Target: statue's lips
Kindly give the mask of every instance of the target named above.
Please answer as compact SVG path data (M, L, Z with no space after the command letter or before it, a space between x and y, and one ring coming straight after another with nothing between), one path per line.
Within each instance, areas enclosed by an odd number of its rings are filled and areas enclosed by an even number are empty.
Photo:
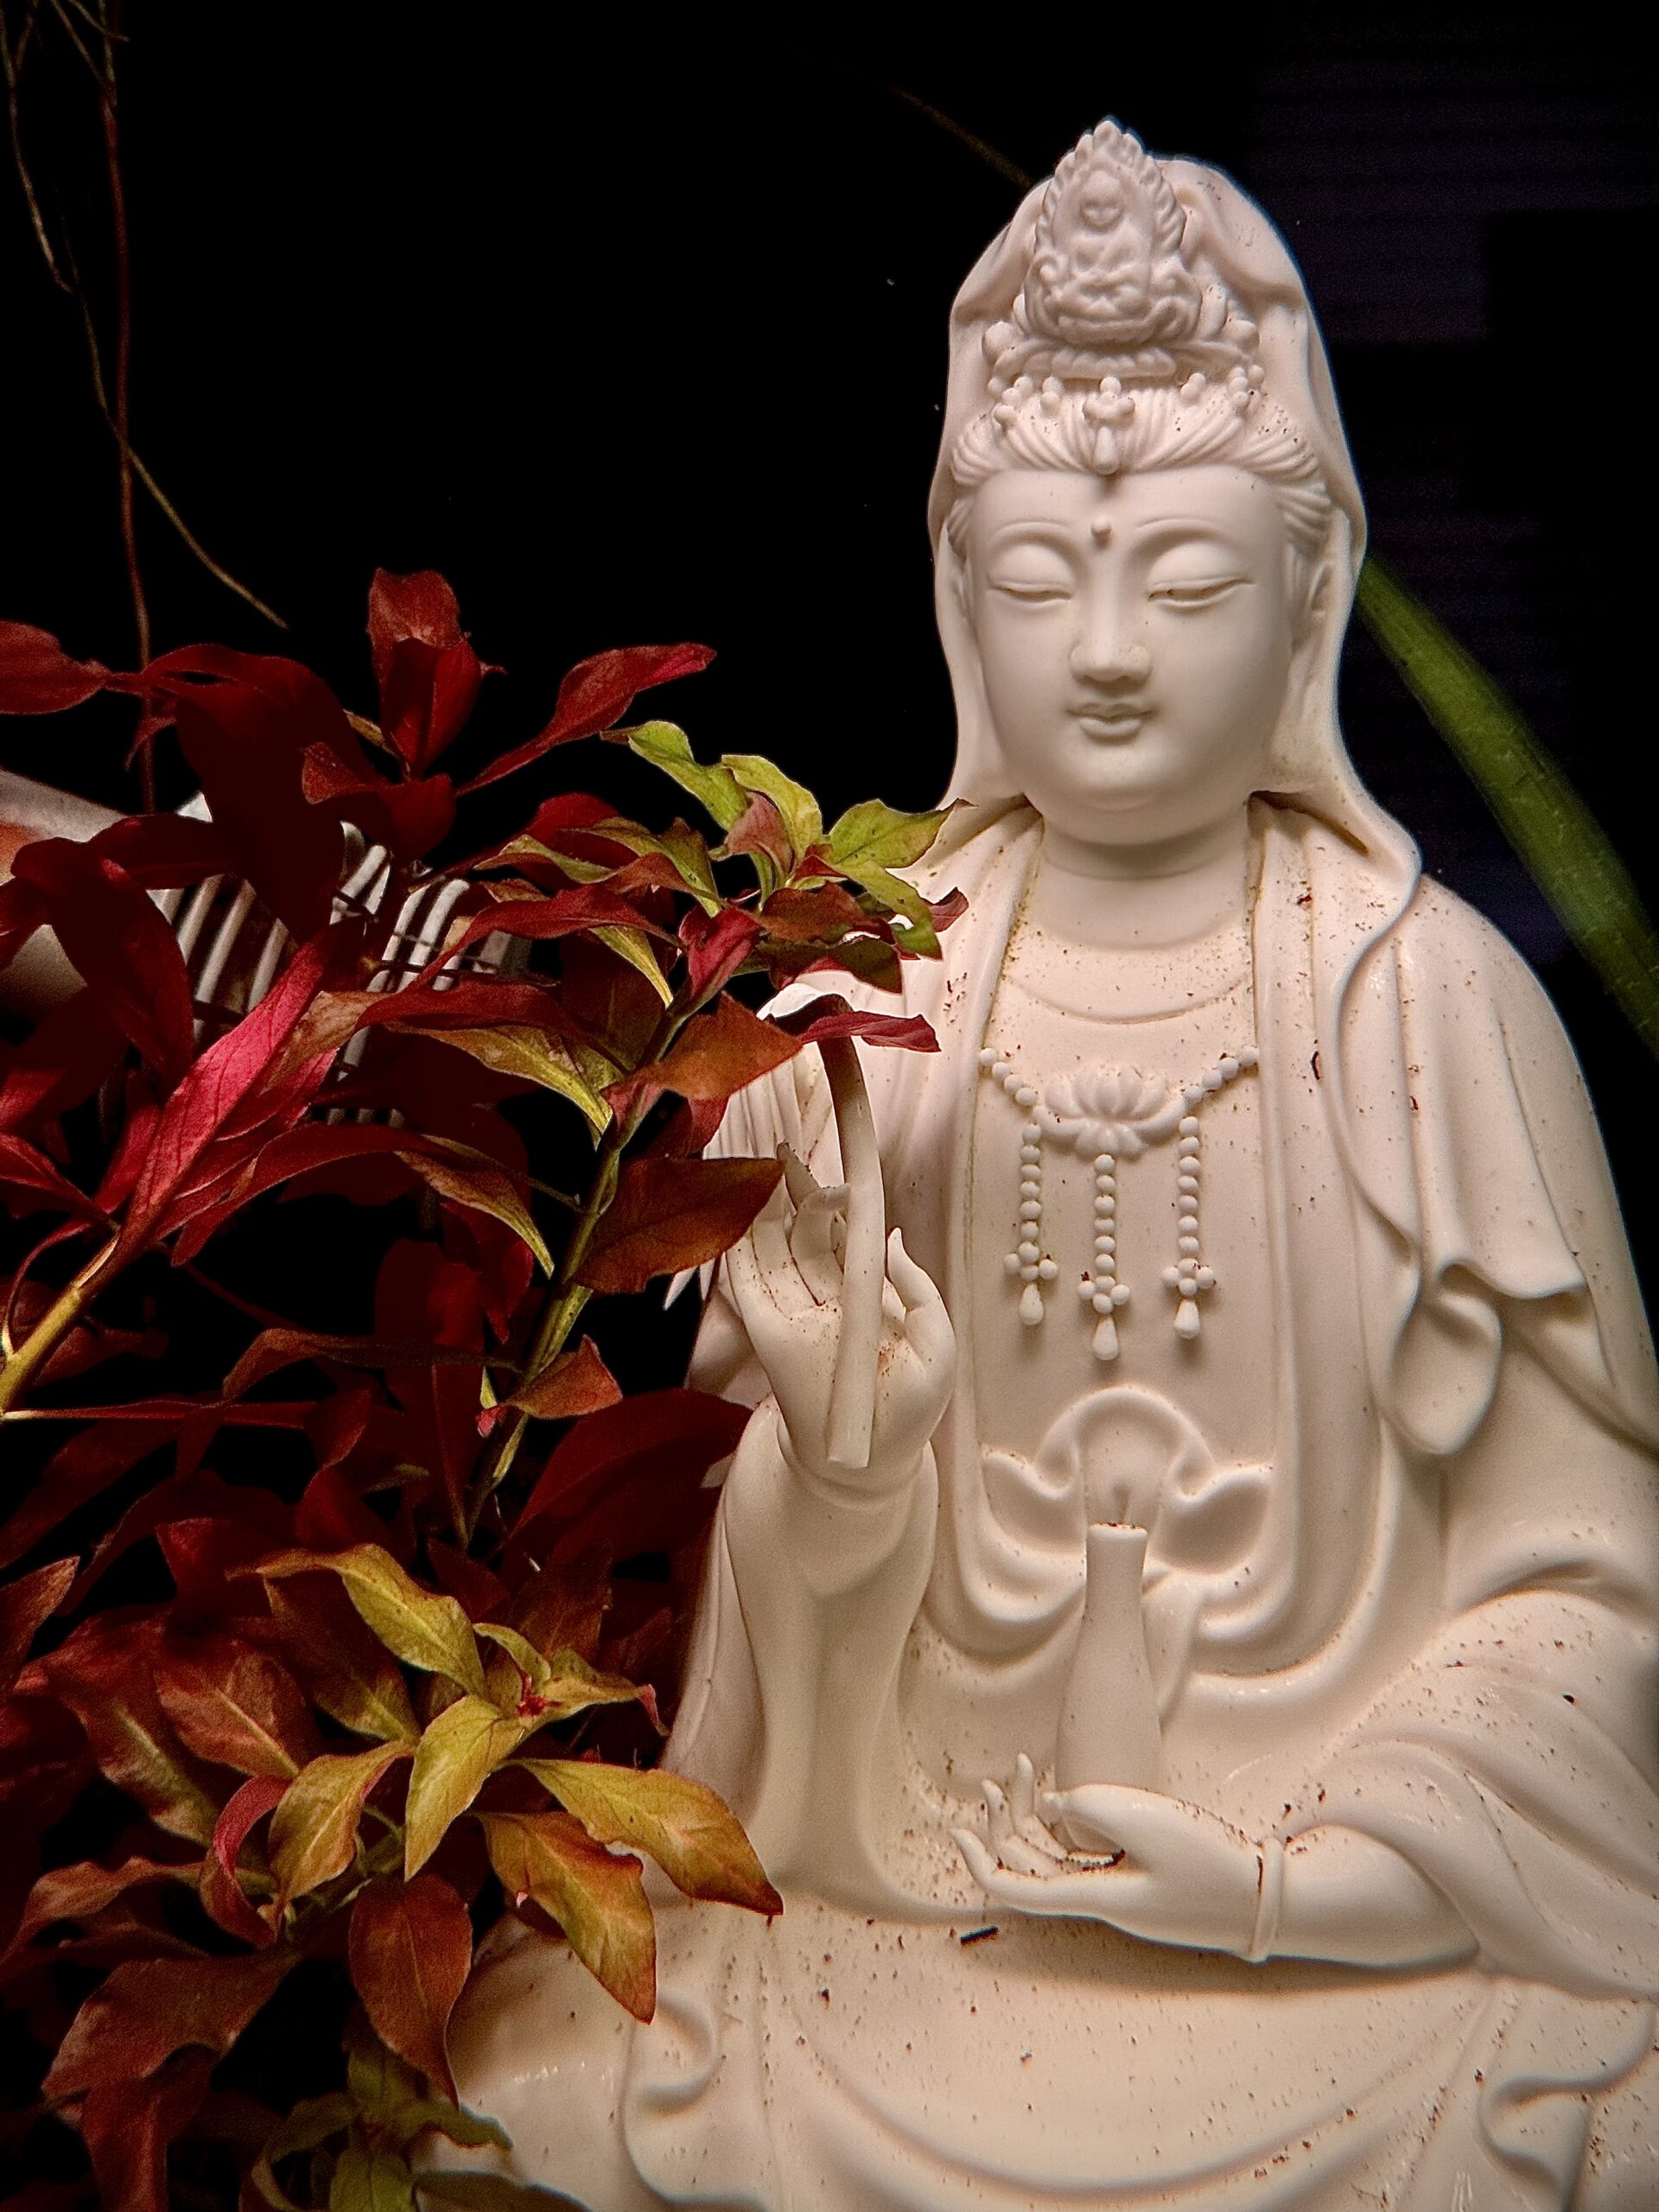
M1135 736L1153 711L1147 702L1104 702L1096 701L1076 703L1066 710L1088 739L1103 743L1121 743Z

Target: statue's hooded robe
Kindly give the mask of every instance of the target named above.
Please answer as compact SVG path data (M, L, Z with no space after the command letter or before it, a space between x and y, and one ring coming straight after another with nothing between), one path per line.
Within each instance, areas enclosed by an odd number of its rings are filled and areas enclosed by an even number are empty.
M975 1815L980 1767L948 1782L952 1714L1007 1704L1017 1732L1021 1684L1076 1625L1084 1572L1077 1491L982 1447L970 1357L919 1484L835 1515L803 1499L779 1458L769 1401L756 1412L726 1484L671 1762L728 1796L789 1903L772 1928L713 1907L662 1913L658 2018L633 2035L614 2096L594 2085L631 2171L670 2199L769 2208L1393 2205L1455 2212L1647 2202L1633 2166L1574 2200L1605 2101L1650 2049L1659 1979L1659 1767L1652 1726L1659 1619L1659 1411L1651 1351L1597 1130L1569 1048L1536 982L1502 938L1421 873L1412 842L1357 782L1336 724L1337 659L1363 545L1363 519L1321 347L1298 275L1271 226L1216 172L1172 161L1164 169L1188 212L1183 259L1223 283L1258 324L1268 391L1298 416L1332 491L1333 620L1253 816L1259 864L1252 933L1277 1354L1275 1444L1243 1564L1157 1578L1146 1603L1165 1699L1214 1745L1212 1808L1257 1835L1345 1824L1392 1846L1446 1895L1477 1939L1472 1964L1424 1974L1235 1960L1136 1942L1096 1922L1025 1922L964 1947L988 1916L948 1836ZM1001 766L944 524L951 490L943 462L932 505L939 621L959 703L958 813L922 882L969 895L940 963L907 963L906 1006L933 1023L939 1054L866 1053L891 1220L941 1287L963 1348L973 1344L966 1214L976 1056L1041 826ZM533 2041L573 1996L568 1974L537 2012L521 1955L499 1967L493 2044L515 2038L511 2126L527 2171L557 2183L583 2075L537 2106ZM1028 263L1040 188L973 272L957 302L944 454L985 402L982 331L1007 311ZM765 1155L786 1141L834 1180L836 1138L823 1084L806 1054L734 1102L721 1148Z

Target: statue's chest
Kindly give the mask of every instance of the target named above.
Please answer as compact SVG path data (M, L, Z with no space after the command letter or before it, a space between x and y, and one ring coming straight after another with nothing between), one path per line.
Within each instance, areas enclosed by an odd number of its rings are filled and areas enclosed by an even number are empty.
M1223 1460L1270 1452L1273 1440L1274 1309L1260 1100L1249 973L1239 946L1241 971L1229 977L1221 953L1196 971L1175 1012L1104 1016L1080 1010L1088 976L1053 976L1033 961L1011 960L999 984L987 1029L974 1116L969 1236L973 1346L982 1442L1031 1454L1055 1418L1083 1395L1122 1382L1157 1392L1195 1423Z

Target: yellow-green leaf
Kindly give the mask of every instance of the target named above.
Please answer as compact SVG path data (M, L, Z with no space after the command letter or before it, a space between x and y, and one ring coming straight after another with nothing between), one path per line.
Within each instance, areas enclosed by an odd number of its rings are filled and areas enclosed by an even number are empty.
M563 2193L498 2174L461 2169L423 2169L416 2173L416 2183L423 2196L436 2204L461 2208L463 2212L536 2212L538 2207L554 2208L554 2212L586 2212L577 2201Z
M496 1624L479 1623L476 1632L508 1651L528 1680L530 1694L538 1703L537 1725L560 1720L595 1705L641 1701L655 1720L654 1694L621 1675L596 1670L572 1649L559 1649L545 1659L521 1634Z
M423 1591L381 1546L365 1543L333 1554L297 1551L284 1553L258 1565L261 1578L278 1579L300 1573L327 1571L338 1574L359 1613L382 1642L400 1660L423 1671L442 1675L480 1696L484 1688L481 1662L467 1615L454 1598Z
M405 1876L413 1876L437 1848L452 1821L469 1808L490 1773L513 1753L538 1720L509 1715L481 1696L466 1695L447 1707L429 1725L416 1751L405 1812Z
M682 1891L693 1897L725 1901L772 1916L782 1910L782 1900L766 1877L741 1827L720 1796L700 1783L662 1769L642 1770L593 1762L561 1759L525 1759L522 1763L583 1825L596 1842L632 1846L651 1856Z
M821 810L812 793L762 756L728 753L721 762L747 791L761 793L772 800L785 824L797 861L804 857L824 836Z
M524 1080L563 1096L576 1105L596 1130L602 1131L611 1120L610 1108L583 1079L568 1046L527 1026L505 1024L474 1029L412 1027L408 1033L424 1035L460 1050L499 1073Z
M1374 556L1365 562L1357 590L1357 609L1413 694L1467 771L1565 927L1649 1048L1659 1054L1659 932L1607 836L1557 764L1490 676Z
M636 2018L648 2022L655 2008L655 1936L651 1910L642 1888L640 1859L632 1854L615 1855L593 1841L581 1824L566 1813L486 1814L480 1815L491 1861L505 1890L516 1901L530 1897L563 1928L579 1959Z
M329 2212L416 2212L412 2175L404 2159L387 2151L367 2152L353 2145L341 2152L331 2181L328 2202Z
M747 804L747 793L725 766L704 766L695 760L683 730L666 721L649 721L630 731L628 740L631 750L663 771L701 803L722 830L729 829L743 812Z
M396 1761L410 1756L410 1745L396 1741L351 1754L324 1754L308 1762L287 1789L272 1814L269 1840L269 1859L277 1885L279 1909L339 1874L351 1863L364 1805L371 1790Z
M442 1197L496 1218L517 1234L534 1255L546 1274L553 1272L552 1256L510 1176L495 1166L472 1166L464 1168L412 1150L402 1157ZM456 1032L443 1032L446 1040L453 1040Z
M671 1002L673 993L645 933L623 925L605 925L594 927L588 934L645 977L664 1005Z
M865 868L887 871L911 865L925 855L953 809L948 808L914 813L901 812L876 799L854 805L840 817L829 834L830 852L836 865L857 878Z

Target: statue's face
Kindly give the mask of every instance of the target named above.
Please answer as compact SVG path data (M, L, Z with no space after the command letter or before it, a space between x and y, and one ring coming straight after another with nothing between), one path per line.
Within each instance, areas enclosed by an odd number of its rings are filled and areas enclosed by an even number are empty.
M1268 752L1294 673L1299 616L1293 558L1280 511L1263 480L1233 466L1197 466L1129 473L1118 479L1035 469L999 472L974 493L968 543L967 591L989 707L1005 761L1040 814L1072 836L1103 845L1150 842L1193 833L1235 810L1267 780Z

